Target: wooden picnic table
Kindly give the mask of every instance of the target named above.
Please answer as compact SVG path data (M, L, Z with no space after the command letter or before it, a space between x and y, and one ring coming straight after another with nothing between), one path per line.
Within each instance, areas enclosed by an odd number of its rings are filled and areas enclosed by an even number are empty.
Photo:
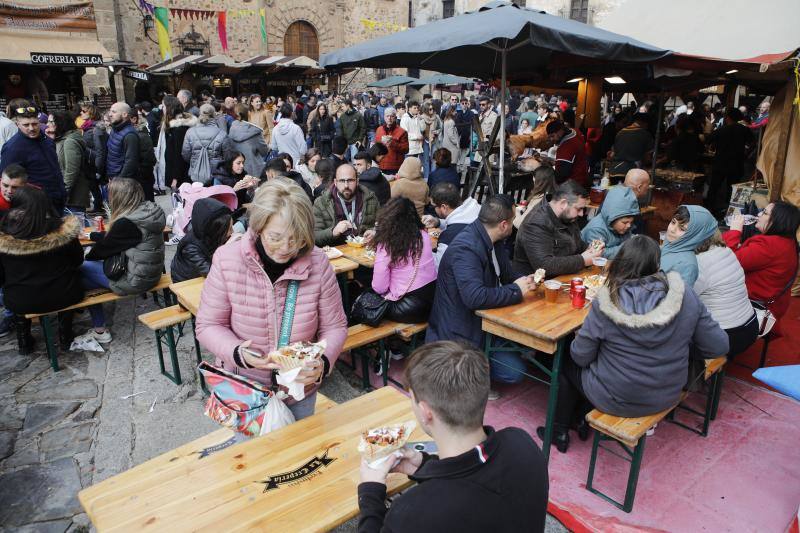
M349 244L344 244L335 247L347 258L366 268L374 269L374 256L367 255L367 252L371 249L366 246L360 247L352 246ZM441 232L436 228L431 228L427 230L430 236L432 248L435 250L438 244L438 236Z
M370 428L414 420L409 399L392 387L383 388L321 412L269 434L214 451L209 443L210 455L178 448L81 491L78 498L97 531L232 531L253 530L276 531L326 531L358 515L357 487L360 481L360 456L357 447L361 433ZM404 474L390 474L387 483L388 494L393 494L410 486L411 482ZM418 428L411 436L411 440L431 440Z
M179 304L195 316L199 308L202 290L205 279L204 277L200 277L170 285L170 290L174 293L178 300ZM343 295L343 299L346 289L346 280L341 280L341 275L347 275L357 269L359 265L355 262L344 257L340 257L329 261L340 280L340 286L344 284Z
M643 215L654 213L658 209L654 206L650 205L651 206L645 206L640 208L640 214ZM599 204L591 203L587 205L587 209L597 209L599 210L601 206Z
M553 420L557 403L558 383L566 341L569 335L579 329L589 312L589 304L580 309L573 309L568 291L570 279L600 273L600 267L589 267L577 273L559 276L554 279L565 283L555 303L546 303L543 284L535 291L526 295L521 303L505 307L476 311L476 315L482 318L482 330L486 332L485 349L488 358L492 352L503 351L528 352L532 349L553 355L552 370L535 363L550 378L549 382L527 374L527 376L548 384L550 388L549 394L543 451L548 462L551 441Z

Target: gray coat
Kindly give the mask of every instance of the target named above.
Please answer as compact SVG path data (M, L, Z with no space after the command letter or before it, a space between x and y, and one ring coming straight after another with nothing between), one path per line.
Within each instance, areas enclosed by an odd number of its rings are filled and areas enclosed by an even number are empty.
M193 127L189 128L184 139L182 149L182 158L189 163L189 176L192 181L208 184L214 175L215 170L220 168L225 160L223 150L227 136L226 132L218 127L215 121L210 121L205 124L199 123ZM201 154L203 149L207 149L210 165L210 174L200 175L199 164Z
M164 268L164 247L163 232L166 221L165 212L153 202L146 201L133 211L123 217L134 223L142 233L142 241L134 247L129 249L124 252L127 258L127 270L125 276L115 281L110 281L110 288L115 294L124 295L137 294L149 290L158 283Z
M581 376L583 389L590 402L601 411L615 416L638 417L653 414L676 404L687 379L690 343L703 358L715 358L726 354L729 349L728 336L711 317L708 311L691 288L686 288L680 274L671 271L664 282L663 273L626 283L621 289L619 306L612 303L607 286L601 287L588 315L571 346L571 357L582 369Z
M233 152L241 152L245 157L245 170L247 174L255 177L259 177L265 165L264 158L270 150L263 137L263 130L257 126L249 122L236 120L232 123L228 134L228 138L225 144L225 158L228 159Z

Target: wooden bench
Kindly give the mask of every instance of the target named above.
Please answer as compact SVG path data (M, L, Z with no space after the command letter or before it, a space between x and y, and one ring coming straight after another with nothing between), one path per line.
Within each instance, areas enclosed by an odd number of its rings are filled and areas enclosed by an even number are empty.
M415 349L418 339L418 335L424 332L428 326L427 321L426 323L416 324L403 324L396 330L396 334L400 336L404 341L412 343L411 350Z
M341 351L350 351L353 363L351 368L355 369L355 352L359 350L361 357L362 379L363 388L367 390L371 388L369 378L369 354L363 349L373 345L377 345L378 355L381 364L383 383L385 387L388 383L388 351L383 340L394 335L402 324L396 322L384 320L376 328L365 324L358 324L348 328L348 336Z
M703 436L707 436L710 420L715 418L722 384L723 368L726 361L725 357L705 361L705 372L701 375L705 380L712 379L707 397L705 414L681 405L688 395L685 390L676 404L658 413L642 417L633 418L619 417L607 414L595 409L586 415L587 422L595 430L587 480L586 489L626 512L632 511L640 468L643 457L647 432L665 418L683 427L691 430ZM623 503L618 502L595 488L592 485L598 450L601 441L612 440L617 442L629 458L631 464ZM703 431L699 431L683 424L671 420L675 410L680 407L704 417Z
M55 331L52 327L51 318L59 313L85 308L96 305L129 298L138 295L118 295L106 289L98 289L85 292L84 300L65 308L44 313L25 314L26 319L38 319L41 325L51 366L55 372L60 370L57 358L58 352L55 342ZM163 291L164 307L172 302L169 290L172 277L168 274L162 274L157 284L146 292L153 294L155 302L160 305L156 296L157 291Z
M177 342L184 336L183 328L186 321L192 321L192 329L194 330L193 314L177 304L168 307L143 314L138 316L139 321L155 333L156 345L161 373L179 386L182 382L177 355ZM173 374L168 373L165 368L162 343L166 343L169 351L172 365ZM193 335L197 362L198 364L202 361L200 348L195 335ZM199 375L201 386L204 392L208 393L203 377ZM174 330L177 329L177 337Z

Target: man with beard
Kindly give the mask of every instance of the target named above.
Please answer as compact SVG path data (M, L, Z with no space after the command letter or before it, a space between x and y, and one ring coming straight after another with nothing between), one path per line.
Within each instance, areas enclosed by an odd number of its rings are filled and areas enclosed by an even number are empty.
M558 186L555 192L537 205L534 210L525 220L519 229L515 243L513 267L521 274L531 274L540 268L545 269L547 279L561 275L575 273L592 264L593 258L602 256L604 246L593 246L582 241L577 218L583 215L588 203L588 192L576 182L569 180Z
M379 204L377 197L367 188L359 184L356 170L352 165L345 163L337 168L333 185L314 202L315 236L315 244L320 247L328 245L333 246L344 244L347 236L356 236L363 235L374 227Z
M10 109L14 114L14 121L18 129L17 133L3 145L0 151L0 173L4 172L6 168L15 163L20 165L27 173L29 183L43 189L58 212L62 212L65 204L66 194L63 176L58 162L55 144L51 139L42 133L40 126L38 109L29 104L22 107Z
M504 307L521 302L525 294L537 288L532 276L517 277L512 267L504 242L512 233L514 215L513 200L507 195L493 195L482 204L477 219L462 229L447 248L439 264L436 293L429 320L425 343L443 340L452 340L480 348L484 347L484 333L481 328L481 318L475 315L474 310ZM504 383L515 383L523 378L522 372L526 370L525 364L514 352L494 352L490 362L492 380ZM492 391L489 395L490 401L499 398L499 393Z
M109 133L105 163L106 175L109 179L121 177L139 180L140 148L139 136L130 120L132 112L130 106L123 102L116 102L111 107L110 111L111 129Z

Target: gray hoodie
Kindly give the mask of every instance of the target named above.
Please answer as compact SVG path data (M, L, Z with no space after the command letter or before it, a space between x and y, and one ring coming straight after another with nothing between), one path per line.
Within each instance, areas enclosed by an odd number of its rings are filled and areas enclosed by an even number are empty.
M678 272L669 272L666 284L662 273L627 282L620 290L619 305L613 304L607 286L601 287L588 315L571 345L571 358L583 369L581 375L584 392L591 403L606 414L625 417L638 417L653 414L676 404L687 379L690 343L703 358L715 358L726 354L730 348L727 335L711 317L708 311L691 288L687 288Z
M264 158L269 151L269 148L263 138L263 130L257 126L249 122L239 120L232 122L225 145L225 160L229 159L232 153L237 152L241 152L245 157L245 171L248 175L259 177L265 165Z

